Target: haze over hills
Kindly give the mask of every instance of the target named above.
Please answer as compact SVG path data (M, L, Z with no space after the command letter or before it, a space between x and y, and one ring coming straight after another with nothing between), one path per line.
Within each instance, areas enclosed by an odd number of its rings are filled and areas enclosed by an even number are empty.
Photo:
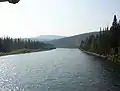
M78 48L79 47L82 40L84 40L91 35L95 35L99 33L97 32L89 32L91 33L86 33L72 36L68 37L55 35L42 35L35 37L31 38L27 38L25 39L29 39L38 41L52 44L53 45L58 48Z
M84 40L91 35L95 35L99 33L100 32L89 32L91 33L86 33L73 36L69 37L61 38L62 39L57 39L47 42L54 45L55 47L60 48L78 48L79 47L82 40Z
M52 35L41 35L36 37L30 38L28 39L40 41L44 42L53 40L58 39L64 38L65 36Z

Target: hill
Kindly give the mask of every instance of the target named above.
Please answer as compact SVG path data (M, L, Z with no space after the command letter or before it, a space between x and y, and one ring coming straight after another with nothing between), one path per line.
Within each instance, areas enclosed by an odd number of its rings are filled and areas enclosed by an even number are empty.
M44 42L47 41L51 41L52 40L64 38L64 36L51 35L41 35L36 37L30 38L28 39L35 40Z
M47 42L54 45L55 47L60 48L78 48L80 45L81 41L85 39L91 35L95 35L99 33L97 32L89 32L91 33L86 33L73 36L69 37L61 38L62 39L57 39Z

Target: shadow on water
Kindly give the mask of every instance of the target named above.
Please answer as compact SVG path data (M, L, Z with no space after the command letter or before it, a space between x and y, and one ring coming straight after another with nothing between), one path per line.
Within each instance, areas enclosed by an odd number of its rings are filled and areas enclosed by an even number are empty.
M115 63L109 60L104 59L99 57L94 56L84 53L89 60L90 58L90 61L94 61L93 62L98 64L99 62L100 67L100 71L101 69L100 74L104 77L100 80L104 80L104 84L108 85L108 87L109 87L107 91L120 91L120 63L119 62Z

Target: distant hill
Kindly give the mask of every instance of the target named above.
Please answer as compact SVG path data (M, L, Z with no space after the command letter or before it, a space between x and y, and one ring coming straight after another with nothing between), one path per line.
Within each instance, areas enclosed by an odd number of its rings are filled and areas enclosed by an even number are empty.
M64 38L64 36L57 36L57 35L40 35L41 36L33 37L33 38L29 38L30 39L32 40L42 41L42 42L51 41L51 40L60 39L60 38ZM27 39L28 39L28 38Z
M89 32L91 33L86 33L82 34L69 37L61 38L62 39L57 39L47 42L52 44L56 47L61 48L75 48L80 46L81 41L85 39L89 36L91 35L95 35L99 33L97 32Z

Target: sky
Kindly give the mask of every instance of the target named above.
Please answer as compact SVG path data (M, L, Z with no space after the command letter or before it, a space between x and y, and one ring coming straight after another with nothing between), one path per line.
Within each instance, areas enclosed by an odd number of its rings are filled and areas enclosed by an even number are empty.
M115 13L119 19L120 13L120 0L20 0L20 2L19 3L14 5L9 3L5 2L0 3L0 36L9 36L14 38L17 37L32 37L42 35L55 35L68 36L75 35L88 32L94 31L98 31L100 27L110 26L113 20L113 16Z

